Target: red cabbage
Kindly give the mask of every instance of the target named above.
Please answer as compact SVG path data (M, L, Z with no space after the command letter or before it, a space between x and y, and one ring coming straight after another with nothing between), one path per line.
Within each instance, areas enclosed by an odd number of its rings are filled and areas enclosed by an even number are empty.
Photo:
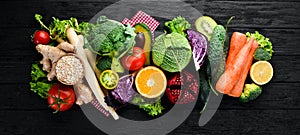
M191 46L193 53L193 57L196 69L197 70L201 69L200 68L203 64L205 59L203 58L206 56L207 52L207 47L208 41L206 37L207 36L205 36L199 32L192 30L187 30L187 38Z
M136 93L134 89L133 90L133 85L134 79L132 75L126 75L122 77L119 80L118 85L111 93L118 102L119 100L119 102L124 104L127 103L132 100L133 97Z

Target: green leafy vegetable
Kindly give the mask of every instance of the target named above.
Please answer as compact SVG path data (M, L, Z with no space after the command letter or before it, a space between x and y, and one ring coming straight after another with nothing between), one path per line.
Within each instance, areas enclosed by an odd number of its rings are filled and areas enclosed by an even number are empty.
M35 19L41 24L42 28L44 28L49 31L50 35L50 38L53 40L61 39L66 40L66 31L68 28L72 28L79 34L86 34L88 30L89 30L94 26L86 22L81 22L79 25L77 19L72 17L68 20L61 20L57 18L53 17L52 16L53 20L50 24L48 28L42 21L42 16L39 14L35 14Z
M262 92L262 88L259 86L253 83L251 84L245 84L245 86L243 92L240 97L239 100L241 102L248 102L257 98Z
M178 33L174 32L170 34L163 34L156 38L153 46L152 55L153 61L155 65L159 66L163 69L170 72L177 72L181 71L187 66L190 61L192 54L191 47L187 39L183 36Z
M255 60L259 60L266 61L271 59L271 57L269 53L265 50L261 48L257 48L254 54L254 58Z
M32 63L31 74L32 81L29 83L30 85L31 92L32 91L36 93L41 97L43 98L47 98L48 96L48 92L51 87L53 84L53 83L48 81L47 78L47 76L41 68L40 68L38 63L34 63L33 65Z
M186 36L185 30L190 29L191 27L190 23L183 17L179 16L175 18L171 21L166 22L165 25L168 29L170 33L175 32L176 32L184 36Z
M264 51L268 52L270 58L271 56L272 58L272 55L274 51L273 52L273 47L271 41L269 41L269 38L267 38L261 34L257 31L254 32L256 33L253 33L247 32L246 35L248 38L252 37L258 42L259 46L259 48L263 49ZM256 56L257 55L261 55L260 54L256 54L256 53L260 53L261 51L259 52L255 52Z
M162 110L164 110L164 108L161 104L161 100L156 101L156 102L151 104L147 103L146 102L144 98L137 96L132 100L132 103L137 104L139 105L139 109L140 108L147 112L148 114L148 115L152 116L156 116L162 114Z

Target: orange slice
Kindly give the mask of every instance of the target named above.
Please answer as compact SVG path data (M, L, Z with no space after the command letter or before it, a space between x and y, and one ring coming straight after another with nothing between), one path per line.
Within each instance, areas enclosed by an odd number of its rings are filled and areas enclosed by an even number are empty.
M250 72L250 76L253 81L257 84L259 85L263 85L267 83L272 79L273 75L273 68L271 64L269 62L265 61L258 61L254 63L251 67Z
M137 75L136 74L135 84L138 92L143 96L147 98L156 98L163 94L166 89L167 84L167 80L165 75L159 68L152 66L148 66L139 71Z

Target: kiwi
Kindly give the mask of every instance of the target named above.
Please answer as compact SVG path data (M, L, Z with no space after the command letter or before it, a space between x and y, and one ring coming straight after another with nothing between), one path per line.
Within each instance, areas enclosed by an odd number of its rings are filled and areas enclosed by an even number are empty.
M198 32L199 32L203 34L207 37L208 41L210 41L211 36L213 32L214 27L218 25L217 24L211 17L207 16L201 16L203 17L199 17L195 22L195 26Z

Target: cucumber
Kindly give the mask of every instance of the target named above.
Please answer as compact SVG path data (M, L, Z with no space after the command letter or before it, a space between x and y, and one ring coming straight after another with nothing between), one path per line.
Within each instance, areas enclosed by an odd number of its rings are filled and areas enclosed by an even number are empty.
M211 82L214 89L216 83L221 75L223 74L225 70L226 58L228 50L229 44L227 39L226 32L225 28L221 25L217 25L214 29L211 38L211 40L208 47L208 60L210 65L211 71Z

